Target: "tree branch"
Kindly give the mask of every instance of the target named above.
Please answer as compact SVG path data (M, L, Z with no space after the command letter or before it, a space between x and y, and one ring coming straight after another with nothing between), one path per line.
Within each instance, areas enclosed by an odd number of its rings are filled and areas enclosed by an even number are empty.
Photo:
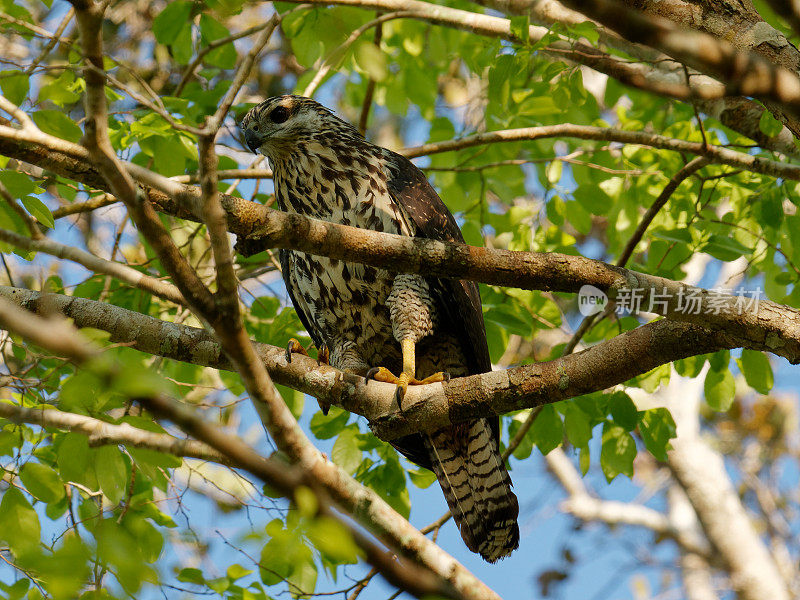
M186 439L179 439L165 433L158 433L136 428L126 423L114 424L90 417L54 409L30 408L0 402L0 417L15 423L26 423L38 425L47 428L58 428L87 435L90 446L111 445L120 444L137 448L144 448L177 456L229 464L225 456L204 443Z
M19 248L31 251L42 252L59 258L71 260L92 271L106 274L145 292L178 304L185 304L185 300L178 289L170 283L162 281L122 264L104 259L81 249L62 244L47 238L32 239L4 229L0 229L0 240Z
M795 71L772 64L761 56L749 51L738 50L730 43L707 34L679 26L671 21L651 15L645 16L639 11L630 9L617 0L563 0L567 6L609 27L630 41L651 46L700 71L718 78L724 83L729 95L753 96L763 100L774 102L784 107L797 117L800 110L800 79Z
M681 0L673 2L645 1L632 2L625 0L627 4L647 13L659 14L676 22L682 22L735 44L741 48L760 53L768 60L778 59L781 66L796 70L800 63L796 60L798 52L780 33L746 8L749 18L744 22L739 18L731 18L731 13L724 10L715 10L723 4L707 3L702 6ZM769 136L763 133L759 126L761 116L765 110L761 104L743 97L731 97L700 99L710 89L718 89L724 94L723 84L693 70L687 83L691 92L681 99L695 102L704 113L717 119L725 126L755 141L760 147L788 155L798 155L798 150L794 143L794 134L800 134L800 121L778 110L772 110L785 125L776 135ZM680 62L663 60L664 56L656 53L647 47L629 42L604 26L597 23L601 41L652 64L652 66L618 61L591 65L582 63L623 83L658 93L659 89L684 78L680 72L683 66ZM478 4L515 15L528 15L534 23L550 27L556 22L574 26L586 21L586 16L566 8L555 0L479 0ZM706 92L698 93L701 86ZM614 68L605 68L606 63Z
M222 433L218 427L204 421L187 408L164 398L143 398L138 401L152 412L172 421L187 433L207 444L228 458L230 462L258 477L275 488L286 498L295 501L300 488L304 487L316 496L318 516L323 516L336 521L350 533L356 543L364 552L368 562L375 566L389 582L419 598L432 595L460 600L464 597L450 586L447 581L424 567L405 561L395 560L391 554L380 548L355 528L342 520L331 508L332 500L318 482L299 466L288 465L277 459L265 459L240 440Z
M626 525L641 527L649 530L658 536L674 540L684 551L692 553L710 560L712 556L712 552L707 541L699 535L698 530L681 528L662 512L640 504L605 500L591 496L582 479L571 462L560 448L556 448L545 456L548 468L569 495L561 504L562 510L583 521L599 521L609 526Z
M187 409L165 398L138 398L143 404L154 412L165 415L187 432L228 458L232 464L259 476L289 499L295 502L297 489L304 486L316 495L320 514L339 521L349 531L370 562L381 570L388 580L417 596L440 595L455 599L498 600L497 596L418 532L371 492L348 477L342 482L340 471L331 463L329 469L287 465L280 459L265 459L239 440L223 434L218 427L205 423ZM99 350L83 338L73 327L58 319L44 318L21 308L6 298L0 298L0 327L18 334L57 355L65 355L78 364L83 364L97 356ZM386 531L385 540L391 549L409 543L409 534L414 531L420 545L435 548L436 561L424 560L422 568L412 564L397 561L351 525L329 509L332 501L336 502L348 513L358 518L366 508L370 508L385 519L400 521ZM53 413L41 418L43 424L50 422L98 431L97 425L78 415L39 410L38 414ZM0 403L0 416L38 418L29 411ZM136 429L110 425L103 433L121 434L132 440L139 439ZM51 312L59 296L47 295L43 302ZM174 441L159 438L157 442L174 448ZM335 492L331 500L328 490ZM196 442L192 449L199 449Z
M768 301L759 302L757 311L744 313L736 307L737 299L731 296L714 296L713 301L720 309L716 312L699 312L695 314L679 310L680 299L691 294L701 294L703 307L709 305L711 295L706 291L661 278L613 267L601 262L579 257L550 253L542 254L481 248L387 234L310 219L300 215L283 213L239 198L222 196L230 230L246 237L263 238L260 242L264 247L288 248L366 264L399 272L420 273L435 277L465 279L505 286L575 293L584 282L601 289L613 299L621 289L638 290L645 306L652 304L648 310L679 320L717 330L737 339L736 345L773 352L794 362L800 362L800 313ZM139 167L129 166L137 175L147 176L148 184L163 187L166 192L150 191L149 196L161 202L161 208L179 216L197 218L171 196L199 197L199 189L176 183ZM174 269L185 263L154 214L148 214L146 224L158 225L147 235L166 236L163 246L176 255L167 257L174 265L168 268L176 283L183 277ZM800 171L800 167L769 161L742 154L758 164ZM495 137L508 137L499 132L472 136L474 142L496 141ZM665 303L652 303L653 295L664 293L669 297ZM619 132L623 138L629 135L668 139L635 132ZM694 147L700 155L704 144L672 140ZM741 154L724 149L711 147L710 152ZM564 126L531 129L548 130L558 129L563 134ZM201 287L202 297L211 302L210 294ZM587 129L568 124L567 128ZM149 204L143 203L144 210L150 210ZM187 299L187 290L181 289Z
M673 360L735 346L728 336L701 327L663 320L653 322L576 353L552 361L520 366L511 369L453 379L449 382L410 387L404 399L402 412L396 404L394 386L348 374L301 355L293 355L290 364L285 357L285 348L266 344L254 344L257 355L275 381L367 418L378 436L389 440L413 432L434 430L456 422L538 406L612 387ZM123 343L144 352L195 364L233 371L232 362L223 355L221 345L206 330L162 321L152 317L92 300L0 286L0 295L31 311L59 310L79 327L90 327L110 332L112 342Z

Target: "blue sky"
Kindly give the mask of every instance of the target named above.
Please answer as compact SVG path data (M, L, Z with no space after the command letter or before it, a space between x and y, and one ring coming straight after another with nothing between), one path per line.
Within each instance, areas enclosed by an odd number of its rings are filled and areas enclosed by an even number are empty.
M565 494L547 473L540 452L535 448L531 457L523 461L512 460L512 477L520 503L520 549L502 562L490 566L466 549L452 521L444 525L437 542L506 599L541 598L536 578L542 571L567 569L571 573L564 583L553 587L551 597L584 600L632 599L638 597L633 587L645 585L656 591L663 580L664 568L674 560L675 550L671 542L656 543L649 532L627 528L609 529L603 526L591 525L576 527L576 521L560 513L557 506ZM189 495L184 502L183 512L173 514L180 524L185 519L210 541L208 563L228 564L238 561L247 567L251 566L224 542L222 535L236 542L252 528L260 529L273 517L265 512L223 512L211 502L196 495ZM447 510L441 491L436 484L422 491L409 483L412 501L411 522L420 528L437 518ZM607 499L630 501L639 497L641 489L627 478L619 477L608 485L595 460L586 479L587 485ZM799 382L797 369L784 360L773 358L777 391L794 392ZM415 145L427 140L427 123L412 113L404 133L406 144ZM60 242L83 247L82 237L69 219L61 219L52 237ZM60 273L67 285L74 285L89 275L85 269L63 261ZM362 599L384 600L394 589L377 579L361 594ZM333 79L320 89L316 98L332 107L338 81ZM310 419L318 409L314 398L307 398L301 424L307 432ZM249 405L242 403L243 423L248 424L247 434L252 432L257 419ZM182 561L181 555L168 550L162 558L162 566L167 569ZM589 246L581 249L585 255L603 259L601 247ZM343 577L337 583L322 582L318 592L343 588ZM266 454L273 450L262 434L256 448ZM96 212L100 218L120 214L119 208L108 208ZM272 277L267 282L286 299L280 280ZM368 569L356 567L347 569L347 575L357 578ZM529 177L530 192L542 194L535 177ZM0 566L0 574L5 582L13 577L9 567ZM599 431L591 447L593 457L599 456ZM320 442L320 450L330 453L333 440ZM240 188L245 198L253 183L245 181ZM786 477L797 479L797 467L787 469ZM37 258L37 264L43 267L51 263L51 258ZM659 497L647 501L654 508L662 508ZM680 583L675 571L669 587L675 588ZM570 188L569 169L565 169L564 187ZM281 345L285 340L260 340ZM19 258L9 257L11 264L19 264ZM145 597L163 597L158 591ZM104 225L106 233L112 230L110 225Z

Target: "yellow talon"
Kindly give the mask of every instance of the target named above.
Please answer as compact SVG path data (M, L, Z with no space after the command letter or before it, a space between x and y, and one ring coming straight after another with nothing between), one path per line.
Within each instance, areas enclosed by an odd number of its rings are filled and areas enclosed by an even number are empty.
M375 367L369 370L366 376L367 380L373 379L379 381L396 384L397 388L395 396L399 406L404 397L409 385L422 385L436 382L449 381L449 374L445 372L439 372L429 376L421 380L416 379L415 374L415 344L412 339L406 338L401 341L402 354L403 358L403 372L397 377L390 371L384 367Z

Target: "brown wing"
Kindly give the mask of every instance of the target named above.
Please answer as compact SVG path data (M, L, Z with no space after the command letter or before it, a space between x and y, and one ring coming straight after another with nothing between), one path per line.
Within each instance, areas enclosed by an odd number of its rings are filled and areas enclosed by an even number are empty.
M459 340L461 349L466 359L469 374L477 374L492 371L478 286L474 282L451 279L427 279L435 299L440 320L437 326L440 332L448 333ZM389 151L385 151L390 165L390 178L387 185L393 198L402 208L414 226L415 236L439 241L464 242L460 229L454 217L420 170L404 157ZM394 440L393 445L410 460L426 468L432 469L430 455L421 435L412 435ZM499 418L488 418L495 442L499 443Z
M465 243L460 229L454 217L420 170L403 156L387 151L390 157L393 177L388 181L388 188L393 198L403 209L415 226L415 236L435 240ZM449 279L431 279L432 289L436 295L437 307L447 317L443 326L447 331L457 335L462 342L462 349L467 359L470 375L492 371L478 287L474 282Z
M307 310L306 304L299 292L296 288L296 284L292 276L293 272L293 260L302 260L304 254L289 250L282 249L278 251L282 274L286 289L297 314L302 324L312 339L317 348L321 348L324 341L320 333Z

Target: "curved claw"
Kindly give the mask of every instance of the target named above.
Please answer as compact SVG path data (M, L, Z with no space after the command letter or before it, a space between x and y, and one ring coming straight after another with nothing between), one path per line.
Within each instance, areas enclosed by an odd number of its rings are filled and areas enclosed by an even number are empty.
M395 393L395 398L401 410L402 410L402 405L401 403L407 391L409 383L412 383L416 380L409 374L404 372L398 377L396 382L397 386Z
M318 365L325 364L327 365L331 363L329 362L330 358L330 352L327 344L323 343L321 347L318 350L318 357L317 361Z
M291 363L292 357L290 356L294 353L302 354L303 355L308 356L308 353L304 346L295 338L290 338L287 344L285 356L287 363Z
M374 367L369 369L365 375L365 378L368 383L370 380L374 380L377 374L381 371L382 367Z
M323 416L327 416L329 412L330 408L330 404L327 403L321 400L317 399L317 401L323 415Z

